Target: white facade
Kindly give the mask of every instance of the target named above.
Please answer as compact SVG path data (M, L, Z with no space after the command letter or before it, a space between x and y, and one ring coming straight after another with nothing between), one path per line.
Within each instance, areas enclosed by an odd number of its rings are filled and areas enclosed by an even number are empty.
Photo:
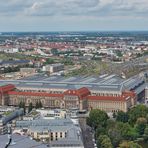
M58 71L63 71L64 69L64 64L59 64L61 63L57 64L54 64L43 66L43 71L49 71L51 73L60 72Z

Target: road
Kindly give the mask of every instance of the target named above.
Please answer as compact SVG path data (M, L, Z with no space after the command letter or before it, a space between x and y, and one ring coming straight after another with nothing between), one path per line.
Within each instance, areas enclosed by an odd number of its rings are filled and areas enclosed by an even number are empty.
M92 139L93 139L93 135L91 131L91 128L87 125L86 124L86 118L81 118L79 119L81 130L82 128L82 133L84 145L85 148L94 148L94 145Z

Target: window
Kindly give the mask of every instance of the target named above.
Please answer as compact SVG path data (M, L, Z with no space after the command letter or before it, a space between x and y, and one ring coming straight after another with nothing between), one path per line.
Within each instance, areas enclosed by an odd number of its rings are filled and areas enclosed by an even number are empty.
M53 133L51 131L51 137L53 137Z
M60 138L62 138L62 132L60 132Z
M58 135L58 134L56 131L56 139Z
M65 131L65 137L67 137L67 133Z
M51 141L53 141L53 137L51 137Z

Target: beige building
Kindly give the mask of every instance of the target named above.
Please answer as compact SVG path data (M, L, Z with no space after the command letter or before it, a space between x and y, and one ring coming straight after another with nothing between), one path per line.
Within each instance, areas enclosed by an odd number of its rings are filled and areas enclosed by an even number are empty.
M30 135L33 139L40 140L52 141L57 140L64 138L66 138L67 129L61 128L61 129L60 131L57 127L57 131L55 126L54 128L56 129L48 129L48 128L46 129L38 127L36 128L37 127L32 127L31 128L30 127L28 131L28 135Z
M25 102L25 105L28 106L32 101L33 106L35 106L36 102L42 101L41 102L43 106L44 107L57 108L61 108L63 95L61 94L53 94L45 93L41 92L43 93L34 92L36 93L32 92L24 92L10 91L9 93L8 91L9 99L9 105L13 106L17 106L20 102Z
M14 85L10 85L8 86L4 86L0 93L0 97L1 97L0 101L1 105L3 105L18 106L20 102L24 102L27 107L32 102L33 106L35 106L37 102L41 102L44 108L50 108L71 109L75 108L81 110L89 110L97 108L103 110L107 112L112 112L121 110L125 112L131 107L133 107L137 102L136 94L132 91L124 91L119 93L115 92L112 93L104 91L95 91L91 92L85 87L83 87L79 89L73 89L75 90L70 89L63 92L58 90L53 92L41 91L26 90L21 90L15 89Z
M119 96L88 96L88 103L89 107L87 108L92 109L98 109L103 110L107 112L113 112L122 111L127 112L130 107L135 105L137 100L136 99L134 92L123 92L123 94Z

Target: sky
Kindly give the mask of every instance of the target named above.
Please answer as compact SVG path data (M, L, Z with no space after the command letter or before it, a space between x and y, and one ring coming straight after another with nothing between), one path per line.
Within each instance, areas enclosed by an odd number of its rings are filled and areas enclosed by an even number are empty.
M141 30L148 30L148 0L0 0L0 32L19 31L114 31L118 30L118 31Z

